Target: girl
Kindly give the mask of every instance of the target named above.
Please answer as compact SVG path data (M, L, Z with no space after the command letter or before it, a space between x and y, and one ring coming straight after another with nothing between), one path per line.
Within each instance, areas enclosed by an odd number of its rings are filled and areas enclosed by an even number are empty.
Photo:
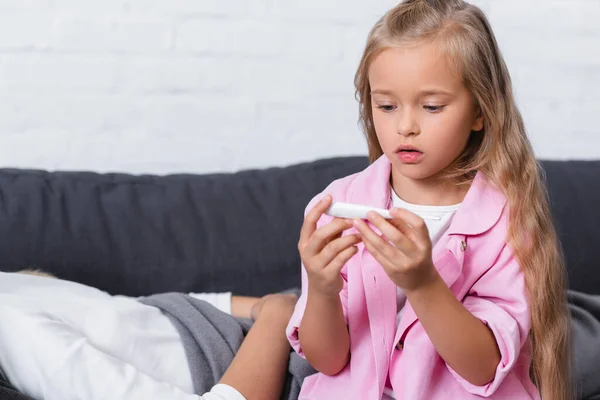
M298 246L302 260L303 293L287 328L289 342L320 372L305 380L300 399L473 399L483 397L499 399L570 399L568 329L564 272L543 183L512 92L509 74L487 19L479 8L460 0L406 0L391 10L372 28L355 80L361 120L367 137L371 166L357 174L335 181L309 204ZM332 218L323 214L333 200L391 209L393 220L385 220L372 212L368 221Z

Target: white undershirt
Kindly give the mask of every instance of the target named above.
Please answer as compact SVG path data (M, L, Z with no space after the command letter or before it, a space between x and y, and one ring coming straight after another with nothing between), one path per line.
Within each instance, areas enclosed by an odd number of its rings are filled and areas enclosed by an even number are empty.
M404 201L392 189L392 199L393 207L405 209L423 218L429 232L430 238L432 242L432 246L435 246L444 233L448 230L454 215L460 206L460 204L445 206L429 206L412 204ZM406 300L406 296L398 286L397 291L397 311L396 324L398 327L401 317ZM386 387L384 390L383 400L396 399L392 390Z

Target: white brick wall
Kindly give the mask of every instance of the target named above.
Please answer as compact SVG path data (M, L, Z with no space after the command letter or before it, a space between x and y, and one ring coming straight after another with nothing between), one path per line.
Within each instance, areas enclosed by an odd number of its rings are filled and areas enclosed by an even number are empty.
M365 153L364 141L356 125L357 118L352 79L368 30L380 15L397 0L0 0L0 165L49 169L76 169L146 173L229 171L245 168L281 165L328 156ZM476 0L489 15L512 73L518 98L538 155L545 158L600 158L600 130L596 121L600 110L600 0Z

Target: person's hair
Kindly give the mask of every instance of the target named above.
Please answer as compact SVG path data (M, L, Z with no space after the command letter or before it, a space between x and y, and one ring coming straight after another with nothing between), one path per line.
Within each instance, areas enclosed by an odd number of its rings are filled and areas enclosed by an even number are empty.
M570 321L566 300L566 279L562 255L550 211L548 197L539 166L527 137L522 117L516 105L509 73L487 18L479 8L462 0L406 0L390 10L376 24L370 32L361 61L355 76L356 95L360 106L360 122L366 136L371 163L383 155L376 133L373 119L369 78L369 65L383 51L390 48L426 43L434 43L472 94L484 121L484 131L472 133L464 152L444 173L444 177L454 179L458 184L471 182L476 172L481 171L489 181L507 196L509 211L509 229L507 241L518 260L525 277L531 322L532 361L530 375L544 399L571 400L570 368L571 364L570 341Z

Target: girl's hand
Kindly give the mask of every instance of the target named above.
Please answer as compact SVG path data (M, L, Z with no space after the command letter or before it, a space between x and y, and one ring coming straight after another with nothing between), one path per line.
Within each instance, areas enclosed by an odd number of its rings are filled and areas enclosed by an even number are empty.
M383 237L379 236L363 220L355 220L355 225L359 232L366 247L373 256L381 265L387 274L394 283L405 291L413 291L433 281L437 273L432 260L432 245L427 228L423 219L408 211L395 208L390 211L393 219L387 220L372 211L368 215L369 221L382 232Z
M355 244L360 243L360 237L356 235L347 235L342 237L342 232L352 227L352 222L345 219L334 218L331 222L317 229L317 222L332 203L332 198L328 195L323 199L307 213L301 231L298 247L302 261L307 273L309 284L309 291L327 296L338 296L343 287L343 280L340 273L344 265L357 251Z

